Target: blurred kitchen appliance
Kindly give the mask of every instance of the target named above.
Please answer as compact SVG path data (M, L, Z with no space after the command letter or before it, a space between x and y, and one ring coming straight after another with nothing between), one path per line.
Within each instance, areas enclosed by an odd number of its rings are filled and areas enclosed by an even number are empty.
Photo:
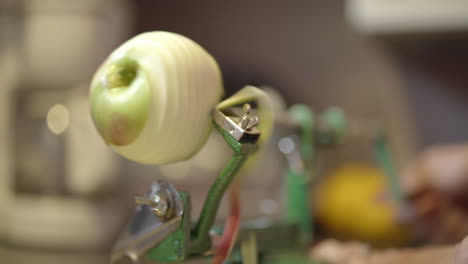
M349 20L356 29L362 32L373 34L437 32L459 32L468 30L468 1L464 0L447 0L443 1L435 0L405 0L401 1L389 0L346 0L346 12Z
M123 184L118 173L119 161L96 136L89 113L87 90L93 71L104 58L108 52L125 39L131 27L131 5L125 0L86 1L36 0L6 1L0 3L0 29L0 69L2 73L1 83L0 140L3 147L0 153L0 202L0 214L4 220L0 226L0 235L6 239L6 244L17 250L7 250L9 263L26 263L66 259L68 264L83 256L92 264L93 256L109 247L125 217L125 209L116 193L120 193ZM74 254L77 249L90 254ZM53 254L58 250L61 254Z

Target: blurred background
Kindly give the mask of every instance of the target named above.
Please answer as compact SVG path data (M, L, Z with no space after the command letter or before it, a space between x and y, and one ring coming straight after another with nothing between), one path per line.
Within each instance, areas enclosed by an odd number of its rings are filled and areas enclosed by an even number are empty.
M172 175L176 186L193 191L195 203L199 202L208 188L189 174L215 174L223 160L222 155L212 155L218 149L216 139L210 141L207 151L194 161L176 166L155 167L138 165L121 159L107 148L95 131L88 113L88 85L95 70L110 52L131 36L147 31L162 30L180 33L196 41L214 56L222 69L227 94L232 94L246 84L271 86L284 96L287 103L304 103L319 111L330 105L339 106L350 116L362 119L380 120L386 128L397 167L404 168L423 148L436 144L468 141L468 123L464 120L468 112L468 2L460 0L438 1L434 0L378 1L367 0L227 1L67 0L0 0L0 146L0 252L0 259L6 263L107 263L109 250L133 209L132 194L144 192L151 178ZM245 196L260 201L258 205L250 205L247 215L278 213L276 190L281 188L281 180L266 185L256 178L247 184ZM372 154L362 142L367 138L347 141L323 161L324 167L352 160L372 162ZM281 159L274 149L268 159ZM270 172L279 174L280 169L270 168Z

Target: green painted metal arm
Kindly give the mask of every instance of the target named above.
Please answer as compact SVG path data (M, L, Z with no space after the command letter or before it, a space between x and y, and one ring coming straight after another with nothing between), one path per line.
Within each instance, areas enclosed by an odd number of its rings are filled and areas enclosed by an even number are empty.
M314 114L308 106L300 104L296 104L291 107L289 111L289 115L292 120L299 125L300 146L300 150L305 166L305 170L309 170L312 171L313 161L315 154L315 136L316 122Z
M402 205L406 203L406 199L402 191L399 181L397 171L394 165L391 155L387 140L383 132L377 132L374 144L376 158L378 163L384 172L385 177L386 176L389 187L391 199L398 205Z
M312 213L310 209L309 201L310 197L309 188L309 184L307 184L306 179L303 174L299 174L293 170L289 169L288 168L286 180L287 194L287 212L286 219L288 223L297 225L300 231L300 238L301 244L306 245L311 241L312 237L312 224Z
M300 147L300 155L302 159L303 167L299 172L291 167L287 169L286 181L287 195L287 206L286 219L288 223L298 225L301 237L300 236L301 244L307 245L311 240L312 236L312 214L309 203L310 197L309 188L309 184L313 176L311 175L314 171L313 165L313 160L315 152L314 135L315 120L314 115L310 108L305 105L293 105L289 112L291 119L299 125Z
M229 161L223 169L209 190L199 219L192 231L192 240L190 246L190 254L200 254L211 248L211 241L209 233L214 223L220 203L224 194L242 166L243 166L248 157L257 151L258 145L254 143L241 143L237 141L215 123L214 125L224 138L228 144L234 151L233 157Z
M298 225L301 235L300 239L302 244L306 245L310 243L313 237L313 216L309 202L311 194L310 191L310 185L315 177L316 168L315 159L317 148L332 146L342 141L346 130L346 119L342 109L335 107L330 107L320 115L319 120L317 120L312 110L306 105L298 104L291 107L289 111L289 116L299 127L299 149L302 160L302 169L298 170L291 167L288 168L286 180L287 192L287 206L286 219L288 223Z

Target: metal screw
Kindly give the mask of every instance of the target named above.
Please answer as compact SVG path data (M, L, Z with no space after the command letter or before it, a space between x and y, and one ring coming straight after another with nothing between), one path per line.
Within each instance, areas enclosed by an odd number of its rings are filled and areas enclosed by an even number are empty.
M139 259L138 255L133 252L126 252L122 258L116 263L121 264L137 264L139 263Z
M250 130L254 128L259 122L259 118L256 116L250 114L251 109L251 105L249 104L244 104L242 110L242 114L238 122L238 124L242 129L246 130Z
M292 153L296 150L296 145L294 141L291 137L285 137L281 139L280 139L278 143L278 144L279 149L283 154L288 155Z
M160 217L166 217L169 209L169 206L167 198L163 193L158 193L151 196L137 196L136 195L135 200L137 204L143 204L147 205L151 207L153 211L153 213Z

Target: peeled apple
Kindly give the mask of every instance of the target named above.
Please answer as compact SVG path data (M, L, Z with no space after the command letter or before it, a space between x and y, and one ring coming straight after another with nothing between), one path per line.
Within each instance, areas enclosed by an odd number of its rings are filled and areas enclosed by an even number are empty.
M178 34L166 32L151 32L141 34L129 40L112 52L93 77L90 94L92 118L98 131L105 141L114 151L131 160L147 164L165 164L187 159L196 153L204 144L212 128L211 110L218 104L224 92L223 89L221 72L217 63L209 53L193 41Z

